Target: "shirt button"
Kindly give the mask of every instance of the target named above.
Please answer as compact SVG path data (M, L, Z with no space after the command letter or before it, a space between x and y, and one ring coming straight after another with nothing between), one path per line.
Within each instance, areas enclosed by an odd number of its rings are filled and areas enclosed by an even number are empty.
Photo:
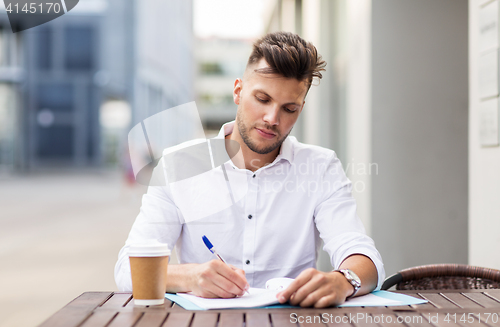
M253 178L257 177L255 176L257 175L253 174Z
M247 265L251 263L250 262L249 260L245 260L247 261L245 262Z
M248 215L248 219L252 219L252 215Z

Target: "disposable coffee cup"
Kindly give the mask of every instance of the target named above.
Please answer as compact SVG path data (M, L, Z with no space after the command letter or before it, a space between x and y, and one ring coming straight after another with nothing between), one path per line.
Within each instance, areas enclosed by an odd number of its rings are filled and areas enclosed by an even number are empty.
M161 243L155 240L139 243L133 243L129 248L129 258L131 271L133 295L135 305L160 305L164 303L165 297L167 278L167 270L169 258L171 252L167 244Z

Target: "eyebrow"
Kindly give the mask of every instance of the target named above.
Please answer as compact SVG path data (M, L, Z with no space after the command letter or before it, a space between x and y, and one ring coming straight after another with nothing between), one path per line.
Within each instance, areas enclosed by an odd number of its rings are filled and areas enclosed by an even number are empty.
M271 99L273 99L269 94L262 90L258 89L256 90L255 91L263 94ZM302 105L294 102L289 102L291 103L287 103L282 106L284 106L291 105L300 106Z

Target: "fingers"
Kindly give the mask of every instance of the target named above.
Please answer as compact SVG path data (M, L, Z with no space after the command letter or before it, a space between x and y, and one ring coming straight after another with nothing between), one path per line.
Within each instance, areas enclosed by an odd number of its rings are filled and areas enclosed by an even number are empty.
M327 288L325 284L327 283L327 279L325 275L320 273L317 273L310 276L308 281L299 288L295 292L289 301L292 305L311 306L322 297L327 294Z
M245 271L236 267L232 265L228 264L228 266L229 266L236 272L240 274L244 277L246 276L246 275Z
M248 285L244 274L241 270L234 267L231 267L224 263L218 260L214 260L200 265L200 270L196 284L194 294L204 297L216 297L229 298L243 295Z
M244 271L233 266L231 266L221 262L217 262L216 264L218 268L218 272L227 279L234 284L241 290L244 292L245 291L249 288L249 285L246 279Z
M321 298L315 304L314 302L314 307L317 308L324 308L332 306L341 304L344 302L341 298L340 302L335 296L331 295L328 295Z
M291 296L311 279L314 273L315 269L311 268L309 268L300 273L298 277L283 291L278 293L277 296L278 300L280 303L284 303L290 300L291 300Z
M277 294L277 297L280 303L288 301L293 305L299 305L303 307L309 307L322 308L343 303L345 300L345 293L342 287L331 274L320 272L312 268L304 271L290 285L287 289Z
M205 298L219 298L222 297L209 291L205 289L198 292L192 292L196 295Z
M206 279L203 284L199 285L203 288L216 295L216 297L227 298L232 298L238 296L244 295L244 292L231 282L224 277L220 275L214 274L211 279Z

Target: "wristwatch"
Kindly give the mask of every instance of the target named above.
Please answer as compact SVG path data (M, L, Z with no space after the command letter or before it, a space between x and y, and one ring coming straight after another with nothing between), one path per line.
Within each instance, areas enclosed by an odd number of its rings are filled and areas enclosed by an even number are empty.
M346 278L349 283L354 287L354 292L349 296L345 299L347 300L355 296L361 286L361 281L360 279L352 270L348 269L342 269L338 270L334 270L334 272L339 272L343 274Z

